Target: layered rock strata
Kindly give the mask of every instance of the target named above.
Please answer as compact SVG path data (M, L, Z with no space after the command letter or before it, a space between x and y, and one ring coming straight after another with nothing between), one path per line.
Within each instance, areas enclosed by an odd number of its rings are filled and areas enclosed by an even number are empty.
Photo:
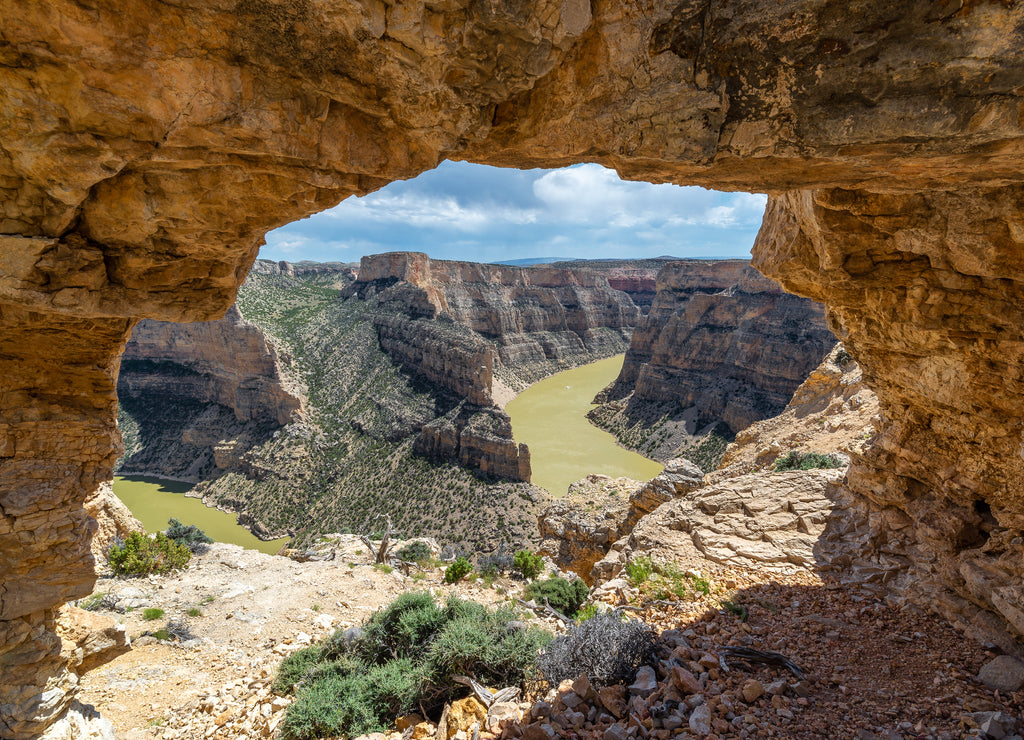
M772 199L754 251L757 267L780 280L786 288L829 303L831 323L863 370L865 383L877 393L881 419L874 443L854 456L848 479L862 517L835 538L861 544L860 572L953 618L957 623L1016 653L1024 630L1024 543L1024 504L1017 484L1024 470L1020 400L1022 347L1020 278L1024 248L1019 207L1024 203L1024 188L1012 187L906 194L872 194L838 189L787 195Z
M609 287L608 280L592 271L546 267L517 267L429 259L425 254L400 252L363 257L357 280L343 291L343 298L375 299L384 311L373 319L381 348L402 368L467 401L422 428L415 443L415 451L433 457L456 460L477 471L521 481L530 481L530 458L527 446L514 443L509 418L499 409L517 390L554 371L620 352L641 314L628 296Z
M363 296L374 294L386 296L386 302L413 319L430 319L443 328L446 321L469 329L481 349L467 350L463 346L467 340L457 340L451 359L435 357L437 353L417 352L417 360L410 363L410 352L392 337L402 333L394 321L388 324L380 339L394 347L397 358L437 382L452 384L451 390L478 403L489 403L494 396L491 386L496 378L517 390L552 372L620 352L641 315L629 297L610 287L606 278L592 271L541 266L525 267L433 260L420 253L391 253L364 257L360 265L359 278L346 292ZM405 330L410 342L429 325L420 323ZM485 357L485 347L491 347L492 357ZM440 361L447 366L439 369L433 365ZM455 366L464 359L465 369Z
M118 464L118 471L155 474L196 482L228 470L246 469L245 452L283 426L303 418L303 395L298 383L290 377L276 348L258 327L243 318L236 305L220 320L186 323L142 321L135 327L122 359L117 388L122 407L121 426L127 450Z
M641 519L664 503L702 487L705 475L691 462L681 458L667 462L662 473L644 484L624 478L612 479L606 476L593 475L570 486L567 497L550 504L538 518L538 526L542 539L540 551L549 556L561 567L575 572L589 584L594 582L593 566L606 556L613 545L630 534ZM608 494L616 497L623 491L629 491L628 499L616 505ZM596 505L594 501L595 487L602 489Z
M514 443L510 419L507 414L499 409L462 404L454 411L424 426L417 437L414 448L417 453L445 460L455 460L465 467L487 474L512 480L529 482L531 478L530 454L527 445Z
M847 460L870 445L879 421L878 397L865 383L862 369L840 342L798 388L782 414L756 423L738 433L723 455L719 468L707 476L709 483L771 467L777 460L790 452L812 452L824 455L834 455Z
M598 161L634 178L774 193L755 258L760 269L831 308L837 330L879 394L883 421L876 452L854 461L850 479L877 516L872 526L920 585L918 596L946 611L989 620L1007 635L1024 634L1013 573L1021 561L1019 384L1017 380L1020 186L1024 133L1020 112L1024 64L1024 9L1015 3L864 0L855 7L833 0L702 4L541 2L511 6L292 2L263 1L108 4L4 2L0 62L0 235L0 342L5 386L0 398L0 643L5 659L0 689L0 733L18 740L36 735L73 699L51 656L53 607L92 588L85 499L110 474L118 450L114 388L117 360L136 318L187 321L215 319L231 304L267 230L455 158L520 168Z
M180 323L149 321L141 321L135 328L123 354L118 382L118 392L122 397L155 394L186 397L202 403L213 403L231 409L238 421L269 421L282 426L301 417L302 400L300 391L284 372L278 352L257 327L244 319L236 306L232 306L222 319L206 322Z
M843 470L813 470L775 473L756 473L729 479L684 494L664 504L639 521L627 538L619 541L609 555L595 565L591 576L598 582L603 582L619 573L624 563L638 556L650 558L653 562L706 572L710 564L784 573L815 569L824 564L819 554L818 542L834 519L843 517L840 504L844 501Z
M761 276L745 262L737 260L710 262L689 260L669 263L658 273L656 298L644 323L634 333L621 373L606 395L610 401L629 397L630 406L623 406L626 417L640 416L642 406L669 406L678 417L688 413L691 434L720 420L734 433L761 419L776 415L784 408L795 390L836 341L826 327L822 305L784 293L778 284Z

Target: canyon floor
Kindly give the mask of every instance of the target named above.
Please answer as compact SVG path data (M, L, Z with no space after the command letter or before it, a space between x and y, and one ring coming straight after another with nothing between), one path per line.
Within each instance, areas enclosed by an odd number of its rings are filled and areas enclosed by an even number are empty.
M803 669L806 679L800 682L779 668L733 666L728 673L694 665L701 684L697 691L711 711L708 732L679 730L670 736L639 721L627 737L933 738L1004 737L992 729L992 711L1019 718L1024 707L1024 693L1004 696L977 681L978 669L995 655L952 630L941 620L909 607L894 609L870 592L830 583L811 573L777 577L735 568L718 568L708 576L711 591L683 602L656 602L657 593L626 591L628 612L663 631L662 649L672 649L672 640L685 641L694 656L714 654L724 645L739 645L783 653ZM497 589L467 583L445 586L440 568L415 577L375 569L358 543L348 542L331 561L302 563L218 543L182 572L164 577L100 580L96 592L110 594L128 612L119 615L135 645L132 651L84 676L82 698L112 721L121 740L192 738L272 737L289 699L272 694L268 683L283 655L338 628L356 624L404 591L429 589L495 605L519 594L523 584L499 580ZM197 639L183 643L160 642L139 635L164 625L164 618L184 621ZM557 737L607 737L608 727L589 722L574 730L557 730ZM144 621L144 608L159 608L167 612L161 621ZM554 723L563 704L554 695L548 696ZM989 735L976 728L988 721ZM509 737L522 730L506 728Z

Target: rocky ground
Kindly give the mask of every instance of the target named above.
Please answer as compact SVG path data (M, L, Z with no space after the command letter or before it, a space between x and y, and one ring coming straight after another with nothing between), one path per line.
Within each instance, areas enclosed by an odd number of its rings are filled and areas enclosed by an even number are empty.
M908 607L891 607L872 592L838 586L809 573L769 575L739 568L718 567L703 573L708 593L690 587L683 597L664 589L657 576L636 588L620 580L596 589L594 596L623 608L628 616L645 620L660 632L656 660L629 686L589 692L583 682L569 683L507 709L505 723L487 722L485 709L477 707L482 737L651 738L910 738L1011 737L1024 707L1024 693L996 690L976 678L996 654L954 632L942 621ZM144 579L103 579L96 590L126 612L117 616L134 639L134 650L84 676L82 697L113 722L120 738L201 738L272 737L290 700L272 693L268 684L281 657L338 628L357 624L404 590L428 589L494 604L519 593L510 581L495 589L475 584L443 585L440 569L410 576L374 568L365 549L352 538L338 547L334 561L302 563L218 544L180 574ZM802 679L781 668L726 660L726 645L783 653L802 671ZM140 635L163 626L168 619L185 623L195 639L169 643ZM403 736L434 737L435 725L423 724ZM453 721L450 737L472 738L472 721L460 730ZM1012 670L985 677L993 684L1014 679ZM145 608L164 609L161 620L145 621Z

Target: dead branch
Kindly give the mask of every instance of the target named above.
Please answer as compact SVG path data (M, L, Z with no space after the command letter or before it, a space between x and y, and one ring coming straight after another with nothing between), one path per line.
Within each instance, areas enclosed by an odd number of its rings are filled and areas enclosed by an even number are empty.
M803 670L787 657L780 653L769 651L763 651L752 648L739 646L724 646L717 649L720 654L737 663L758 663L783 668L790 672L799 680L803 680L804 676Z

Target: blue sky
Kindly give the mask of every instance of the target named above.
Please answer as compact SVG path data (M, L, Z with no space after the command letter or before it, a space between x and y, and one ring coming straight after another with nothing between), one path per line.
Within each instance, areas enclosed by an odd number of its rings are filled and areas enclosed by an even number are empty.
M355 262L365 254L404 250L425 252L435 258L480 261L498 261L537 257L597 258L602 257L748 257L767 200L763 194L721 193L700 188L622 181L614 171L591 163L558 170L516 170L445 161L437 168L411 180L394 183L363 198L349 198L336 207L270 232L260 257L294 262L303 260Z

